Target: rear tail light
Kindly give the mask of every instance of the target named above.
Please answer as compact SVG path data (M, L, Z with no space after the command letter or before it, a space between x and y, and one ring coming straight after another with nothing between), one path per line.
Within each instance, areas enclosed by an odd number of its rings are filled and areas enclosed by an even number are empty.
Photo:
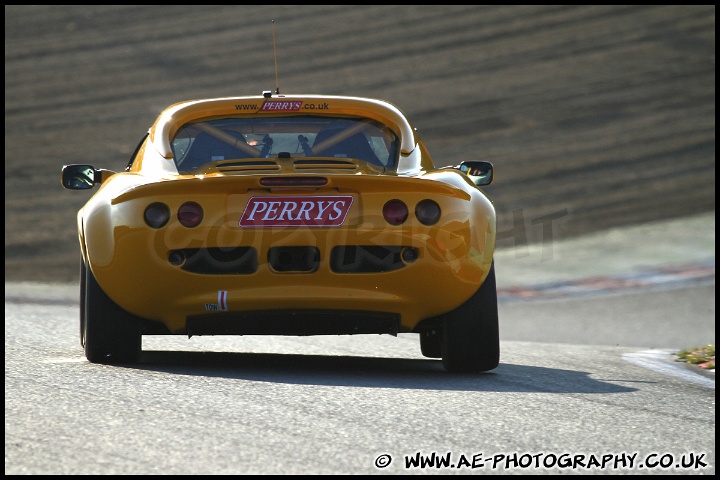
M407 206L400 200L394 199L396 200L391 200L386 203L383 208L383 216L388 223L392 225L399 225L405 222L409 213Z
M203 211L200 205L194 202L185 202L178 210L178 221L184 226L190 228L196 227L202 221L203 215Z
M321 177L264 177L260 179L260 184L264 186L294 187L297 186L322 186L327 184L327 178Z
M438 222L441 214L440 206L433 200L426 199L418 203L415 210L415 214L418 220L423 224L428 226L433 225Z
M153 228L158 229L166 225L170 217L170 211L168 206L162 203L156 202L147 206L144 213L144 219L147 225Z

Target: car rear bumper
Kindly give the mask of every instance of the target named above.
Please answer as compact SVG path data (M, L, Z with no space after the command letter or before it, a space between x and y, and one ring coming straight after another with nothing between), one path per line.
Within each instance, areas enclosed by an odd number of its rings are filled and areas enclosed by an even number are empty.
M116 303L131 313L145 319L160 321L173 333L186 333L188 317L192 317L195 326L204 319L235 313L269 311L373 312L397 317L399 331L412 331L421 320L443 314L460 305L474 293L483 281L490 267L494 245L473 245L468 241L473 235L465 227L457 231L439 229L432 235L414 232L410 229L389 234L330 231L322 235L264 235L262 241L241 247L188 247L196 253L181 260L172 253L189 250L162 240L152 249L147 245L154 241L141 231L125 233L117 242L113 261L105 265L89 262L101 286ZM340 324L348 319L347 314L332 315ZM248 322L247 317L234 316L236 322ZM495 237L488 231L487 238Z

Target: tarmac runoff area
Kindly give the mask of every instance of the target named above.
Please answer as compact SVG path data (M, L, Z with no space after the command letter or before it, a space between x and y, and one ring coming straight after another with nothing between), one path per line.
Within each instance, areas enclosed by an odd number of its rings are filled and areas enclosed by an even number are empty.
M499 305L516 305L528 302L609 295L622 295L638 291L659 291L696 285L715 286L715 212L682 219L650 223L628 228L620 228L561 242L548 241L535 245L498 249L495 254L495 263ZM677 350L660 349L627 353L622 356L628 362L713 389L715 388L715 370L704 370L699 367L674 361ZM714 298L711 302L714 312Z
M546 240L539 244L498 249L494 255L498 290L498 302L503 303L564 297L628 293L636 289L666 289L696 284L715 285L715 212L683 219L649 223L633 227L620 228L565 241Z

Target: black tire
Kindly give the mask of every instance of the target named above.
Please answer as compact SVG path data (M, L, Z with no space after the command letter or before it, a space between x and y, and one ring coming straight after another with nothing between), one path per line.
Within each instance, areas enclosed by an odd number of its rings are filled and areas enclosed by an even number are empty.
M424 331L419 334L421 351L422 355L429 358L442 358L442 333L441 328Z
M81 347L85 348L85 308L86 286L86 270L84 259L81 258L80 269L80 293L79 310L80 330L79 334Z
M449 372L481 372L491 370L498 366L500 353L496 283L493 263L485 281L474 295L459 307L446 315L443 328L442 341L442 360L444 368Z
M97 282L90 268L83 265L85 274L84 305L80 307L85 311L81 314L82 334L81 342L84 346L85 355L90 362L110 364L115 363L137 363L141 352L142 336L138 319L125 311L109 298Z

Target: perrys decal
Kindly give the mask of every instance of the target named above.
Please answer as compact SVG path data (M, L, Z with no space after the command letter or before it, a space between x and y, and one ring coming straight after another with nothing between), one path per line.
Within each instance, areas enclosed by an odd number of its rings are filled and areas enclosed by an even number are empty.
M260 111L298 111L301 109L303 102L301 101L293 101L271 100L267 100L261 105Z
M239 221L239 227L309 226L337 226L342 225L353 202L353 196L303 196L271 197L251 197Z
M296 111L305 110L329 110L331 106L327 103L306 103L302 101L278 100L273 99L264 101L258 110L260 112ZM252 105L245 105L239 104L235 106L236 110L252 110L256 109L256 104Z
M227 291L218 291L218 300L217 304L206 303L205 306L206 311L228 311L227 300Z

